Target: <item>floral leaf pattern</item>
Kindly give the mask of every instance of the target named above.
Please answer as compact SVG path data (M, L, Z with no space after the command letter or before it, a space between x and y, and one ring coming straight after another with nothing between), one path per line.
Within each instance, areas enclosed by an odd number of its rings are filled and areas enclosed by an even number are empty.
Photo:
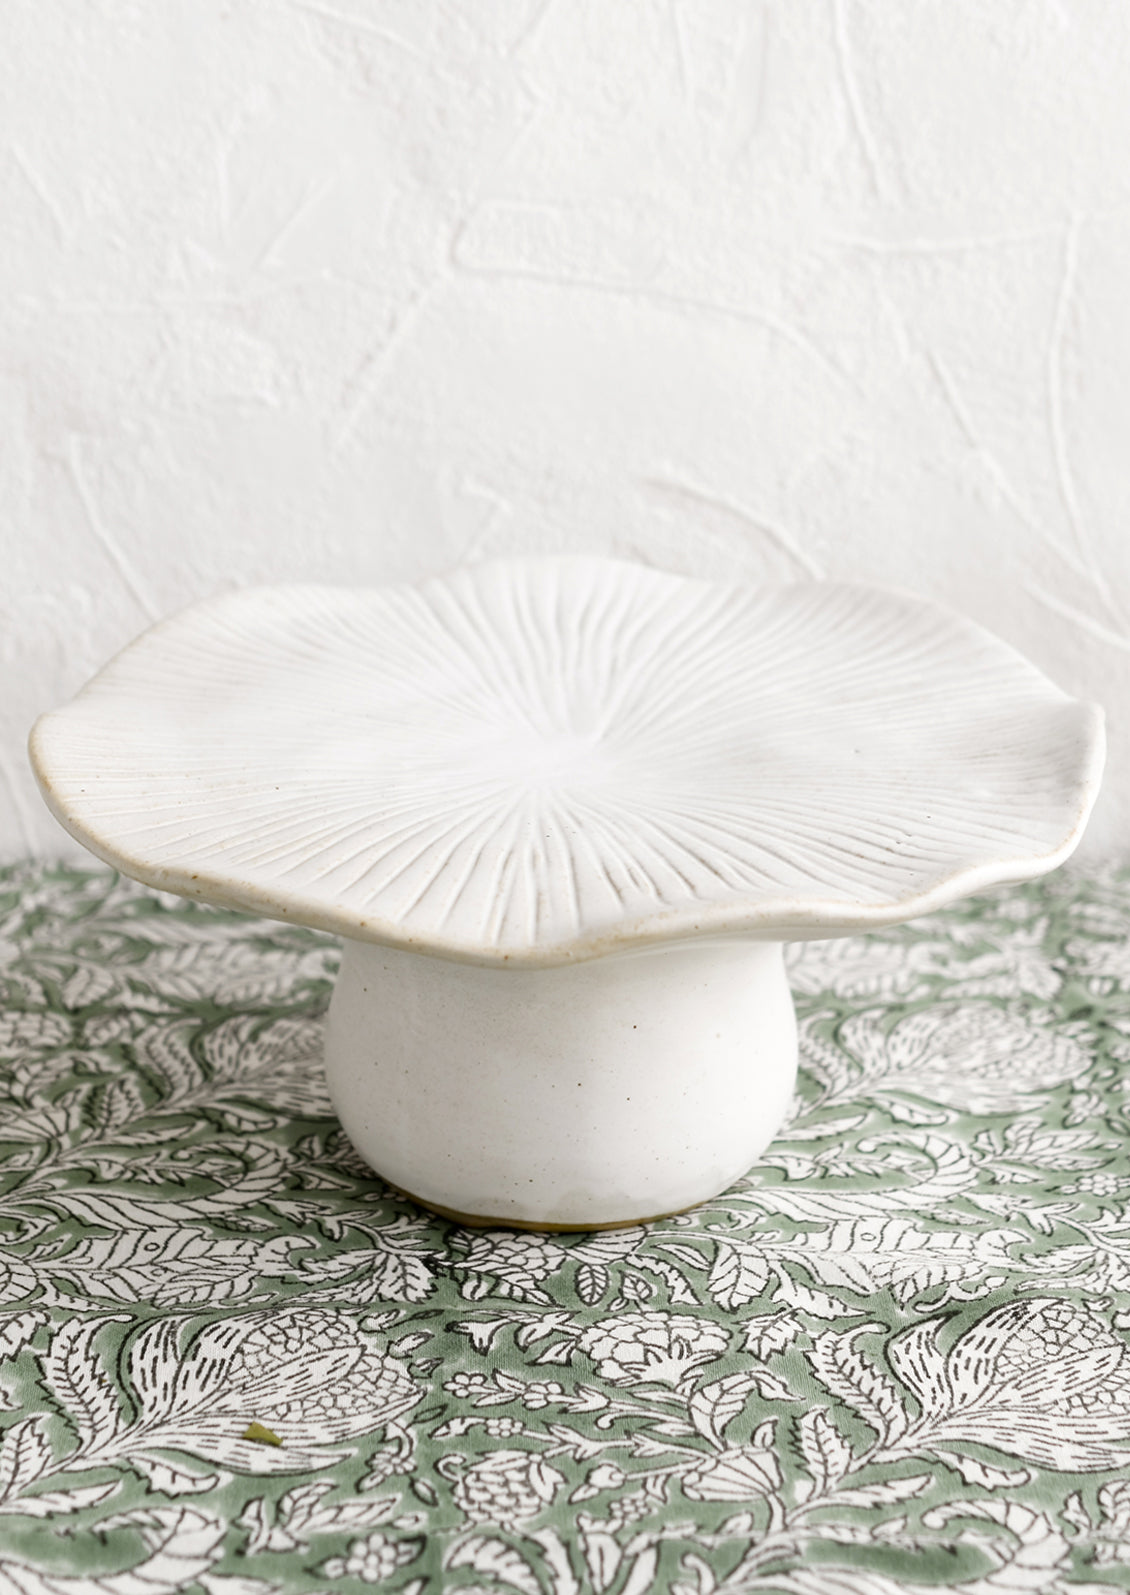
M972 1594L1125 1590L1130 1573L1130 1090L1130 873L1061 874L861 939L791 948L802 1044L800 1083L790 1122L755 1170L713 1203L665 1222L600 1235L468 1230L420 1211L364 1168L336 1126L320 1076L320 1029L339 954L330 938L150 893L107 872L28 863L0 869L0 1588L22 1595L316 1595L323 1590L541 1595L900 1595L944 1586Z

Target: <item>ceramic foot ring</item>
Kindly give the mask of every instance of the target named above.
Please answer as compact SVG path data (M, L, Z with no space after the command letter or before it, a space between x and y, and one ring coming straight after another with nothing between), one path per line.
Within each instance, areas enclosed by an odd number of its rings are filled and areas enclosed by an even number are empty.
M32 735L32 763L55 816L100 858L156 888L341 934L346 949L327 1024L326 1071L333 1103L355 1147L387 1181L443 1213L535 1228L592 1228L640 1221L700 1203L727 1188L753 1164L784 1120L796 1070L796 1032L781 943L858 932L914 917L969 893L1038 875L1064 861L1078 841L1098 788L1103 754L1101 711L1068 698L1016 653L969 621L897 593L821 582L770 588L692 580L595 557L495 561L411 586L368 590L286 586L223 594L156 626L118 656L66 707L39 720Z

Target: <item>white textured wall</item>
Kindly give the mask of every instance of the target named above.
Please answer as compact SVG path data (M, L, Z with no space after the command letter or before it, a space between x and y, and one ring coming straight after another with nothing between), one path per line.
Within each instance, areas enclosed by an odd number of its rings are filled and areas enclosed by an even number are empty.
M581 546L633 555L673 569L780 579L814 573L898 584L969 611L1025 651L1066 687L1109 706L1114 754L1091 848L1130 847L1130 252L1130 8L1116 0L257 0L5 0L0 55L0 546L3 552L0 849L64 847L25 770L26 728L152 618L223 586L268 580L390 581L500 552Z

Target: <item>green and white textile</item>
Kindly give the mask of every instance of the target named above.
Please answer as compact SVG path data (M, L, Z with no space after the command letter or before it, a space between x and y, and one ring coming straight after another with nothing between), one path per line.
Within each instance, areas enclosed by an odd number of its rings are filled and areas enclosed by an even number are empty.
M792 950L804 1055L796 1113L759 1167L723 1198L682 1217L624 1231L560 1236L474 1231L429 1216L370 1175L335 1127L317 1055L338 950L326 937L160 897L103 872L21 865L0 871L0 1377L0 1591L29 1595L473 1590L501 1595L709 1595L742 1591L883 1595L941 1586L973 1594L1130 1589L1130 873L1052 877L883 934Z

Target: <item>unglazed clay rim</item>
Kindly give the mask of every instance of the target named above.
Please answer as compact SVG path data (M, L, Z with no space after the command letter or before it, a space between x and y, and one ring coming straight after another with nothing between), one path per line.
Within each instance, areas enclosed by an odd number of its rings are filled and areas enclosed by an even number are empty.
M153 887L350 937L465 962L514 967L548 967L700 936L736 935L776 941L850 934L916 917L972 892L1044 873L1064 861L1077 845L1097 793L1104 753L1101 710L1072 701L1011 649L963 617L886 590L810 582L772 589L690 580L615 561L578 556L491 562L409 587L372 589L367 593L321 588L254 589L206 601L156 626L119 655L64 708L41 718L31 734L31 760L49 806L67 830L104 861ZM258 710L277 710L290 679L302 680L294 660L316 671L329 662L340 671L342 690L373 694L364 677L367 646L398 622L409 654L415 645L406 617L424 617L440 642L474 607L486 656L495 645L528 676L527 697L558 690L561 660L538 676L538 624L549 626L551 591L560 621L557 653L587 667L580 616L603 604L629 631L650 610L674 617L647 640L649 670L689 698L683 721L694 726L695 703L707 720L719 693L732 692L747 710L756 673L784 662L801 673L794 706L800 730L778 714L775 731L803 750L813 694L827 693L824 677L855 668L856 652L872 649L880 700L903 673L926 672L920 697L950 671L958 697L979 683L992 706L1014 700L1039 734L1018 750L1012 787L973 798L927 839L943 862L919 889L909 889L890 865L890 893L874 889L894 848L867 839L876 823L864 804L854 845L850 793L841 827L848 841L824 872L829 882L866 867L872 896L822 895L819 889L772 891L698 888L628 911L591 915L579 901L567 934L492 936L448 933L442 923L381 911L380 890L372 904L331 888L315 891L301 878L304 867L317 884L315 843L301 834L257 875L223 856L227 841L198 844L199 832L242 823L255 846L254 819L240 818L238 781L223 787L227 748L209 740L212 700L222 696L231 660L249 673L257 713L248 715L249 767L259 758L257 800L269 787L270 736L256 756ZM198 745L171 737L169 758L182 758L187 772L147 770L146 747L160 748L163 717L200 701L206 708L197 718ZM705 630L704 613L729 645L688 693L676 669L687 635ZM759 840L745 849L730 836L714 857L735 874L755 872L765 853L756 791L743 820L742 799L725 799ZM818 795L824 781L824 811L809 819L814 850L823 847L820 824L838 822L843 773L832 763L811 778ZM172 849L142 844L152 812L161 803L185 815L185 841ZM645 857L648 796L636 800L630 779L616 795L616 825L636 830ZM437 706L476 669L475 653L453 647ZM1035 809L1028 787L1051 769L1058 780L1052 821ZM1013 799L1014 829L995 851L983 842ZM282 776L275 810L263 809L263 824L284 824L290 789ZM870 721L856 703L856 721L880 745L888 730L877 708ZM343 614L372 631L343 649L337 635ZM778 642L757 655L753 622L778 625ZM615 635L601 644L623 675L636 668L628 648L620 658ZM489 697L491 671L480 661L482 678L471 720ZM953 838L982 828L979 858ZM191 784L179 810L170 783L178 772ZM490 891L475 881L470 903L489 911ZM205 781L214 763L216 786L201 799L190 781ZM917 731L925 751L937 740L933 722ZM445 789L441 779L426 793L441 813ZM836 733L835 716L822 704L824 734ZM733 732L718 710L718 734L724 743ZM100 795L109 787L123 795L107 808ZM393 704L400 687L393 671L386 701ZM421 758L435 756L419 726ZM577 873L579 851L559 850ZM287 628L309 628L291 648ZM756 754L757 705L751 711L753 758ZM886 655L874 638L894 634ZM164 700L152 685L165 669ZM458 802L460 773L455 771L451 802ZM411 770L413 749L396 747ZM500 805L512 792L499 776ZM906 688L900 700L904 711L916 692ZM950 727L958 750L969 740ZM382 821L378 791L372 825ZM644 698L643 724L655 708ZM520 767L512 791L524 792ZM1040 817L1025 824L1025 805ZM495 623L483 630L479 610ZM545 890L561 892L554 876Z
M668 1219L689 1211L702 1204L697 1202L642 1218L576 1223L572 1224L479 1215L466 1213L433 1202L417 1195L401 1186L385 1180L389 1188L440 1218L469 1228L490 1230L495 1229L512 1229L526 1232L564 1234L613 1231L642 1227ZM376 1169L377 1177L385 1179Z

